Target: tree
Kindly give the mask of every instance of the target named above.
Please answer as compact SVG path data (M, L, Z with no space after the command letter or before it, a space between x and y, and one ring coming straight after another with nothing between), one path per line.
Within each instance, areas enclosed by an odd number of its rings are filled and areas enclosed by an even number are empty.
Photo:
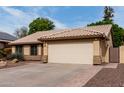
M14 33L14 34L17 38L21 38L27 36L28 34L28 28L23 26L24 27L18 28L16 29Z
M122 28L117 24L112 24L113 33L112 31L113 39L113 43L114 47L118 47L122 45L123 41L123 36L124 36L123 32L124 34L124 29Z
M93 23L86 25L89 26L102 25L108 24L112 24L112 30L113 44L114 47L119 47L121 44L122 46L122 44L124 40L124 29L117 24L114 23L112 18L114 17L114 12L113 8L109 7L105 7L104 9L104 13L103 20Z
M109 21L107 20L112 21L114 21L112 19L114 16L114 12L113 8L112 8L108 6L107 5L104 9L104 18L103 16L104 20L105 21Z
M53 22L47 18L36 18L36 19L32 21L29 25L29 30L28 34L30 34L34 33L38 31L44 31L51 30L55 28L55 26Z

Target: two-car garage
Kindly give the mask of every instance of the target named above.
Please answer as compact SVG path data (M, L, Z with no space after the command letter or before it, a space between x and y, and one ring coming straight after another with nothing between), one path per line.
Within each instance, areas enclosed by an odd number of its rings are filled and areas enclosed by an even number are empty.
M93 64L93 42L91 41L87 42L87 41L78 40L80 41L74 40L76 41L56 41L48 43L48 62L51 63L65 63L80 64Z

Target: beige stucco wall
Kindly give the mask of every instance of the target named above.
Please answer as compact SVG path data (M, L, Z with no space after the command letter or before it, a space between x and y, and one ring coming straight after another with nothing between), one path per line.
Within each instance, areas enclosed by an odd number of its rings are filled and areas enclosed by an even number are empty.
M109 49L111 47L107 44L108 40L106 43L106 40L101 40L100 42L101 52L102 62L109 63Z
M105 40L101 40L100 42L100 46L101 54L102 62L105 62L105 55L106 49Z
M110 47L113 46L112 40L112 36L111 31L108 36L109 37L109 41L108 39L107 43Z
M42 46L40 45L38 45L38 55L42 55L43 50L42 52Z
M45 42L43 44L42 52L43 50L42 59L43 63L48 63L48 44L49 43Z
M39 53L35 56L30 55L30 45L25 45L23 46L24 54L24 59L27 60L41 60L42 56L42 46L41 45L37 45L37 53Z
M24 55L30 55L30 45L24 45L23 47ZM37 51L38 55L41 55L42 53L42 49L41 45L37 45Z
M24 55L24 59L26 60L33 61L37 61L41 60L41 55L34 56L28 55Z
M113 46L112 38L111 31L108 36L109 38L109 40L105 42L107 45L105 48L106 52L105 53L105 62L108 63L109 63L109 51L110 47L114 47Z
M99 61L107 63L109 63L109 48L114 45L112 43L112 38L111 33L108 35L109 39L110 40L100 39L102 40L96 39L94 41L94 56L96 56L95 60L96 58L98 61L99 63ZM97 62L96 59L95 61ZM98 58L98 56L99 56L99 57Z
M120 60L119 58L120 62L120 63L124 63L124 44L122 47L121 45L119 49L120 53Z
M43 48L43 55L46 56L48 55L48 44L45 42L44 41Z
M23 51L24 55L30 55L30 45L24 45L23 47Z
M100 45L101 49L100 47L101 50L102 62L109 63L109 51L110 47L114 46L113 45L112 40L111 31L108 36L109 38L109 40L100 40Z
M38 55L36 56L31 56L30 53L30 45L23 45L23 49L24 57L25 60L41 60L42 56L42 45L38 45L37 47L37 51ZM17 52L14 50L16 50L14 45L13 47L12 45L12 53L13 53Z
M23 51L24 55L30 55L30 45L23 45ZM42 46L40 45L37 46L38 50L38 55L42 55ZM15 46L12 46L12 53L15 53Z
M93 64L101 64L102 61L101 56L101 51L100 40L98 39L94 39L93 44L93 52L94 50L93 54L94 52L93 57Z
M100 49L100 41L96 39L96 40L93 41L93 45L94 49L93 47L94 52L93 55L99 56L101 52Z
M12 46L12 54L15 53L15 46Z
M107 47L106 50L105 59L105 63L109 63L109 48L111 47Z

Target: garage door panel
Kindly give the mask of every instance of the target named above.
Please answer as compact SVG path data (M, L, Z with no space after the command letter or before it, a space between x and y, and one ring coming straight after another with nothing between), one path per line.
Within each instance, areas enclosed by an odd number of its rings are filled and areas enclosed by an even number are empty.
M92 42L69 42L71 43L67 42L69 43L54 43L48 44L48 62L51 63L66 63L81 64L92 64L93 62L93 46Z

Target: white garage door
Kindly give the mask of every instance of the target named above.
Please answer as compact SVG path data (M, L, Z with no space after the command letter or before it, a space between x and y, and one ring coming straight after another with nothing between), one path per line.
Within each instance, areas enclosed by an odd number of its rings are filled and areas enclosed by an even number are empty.
M63 42L65 43L61 42L61 43L59 42L57 43L49 43L48 46L48 62L51 63L66 63L81 64L93 64L93 43L91 42L65 42L67 43Z

